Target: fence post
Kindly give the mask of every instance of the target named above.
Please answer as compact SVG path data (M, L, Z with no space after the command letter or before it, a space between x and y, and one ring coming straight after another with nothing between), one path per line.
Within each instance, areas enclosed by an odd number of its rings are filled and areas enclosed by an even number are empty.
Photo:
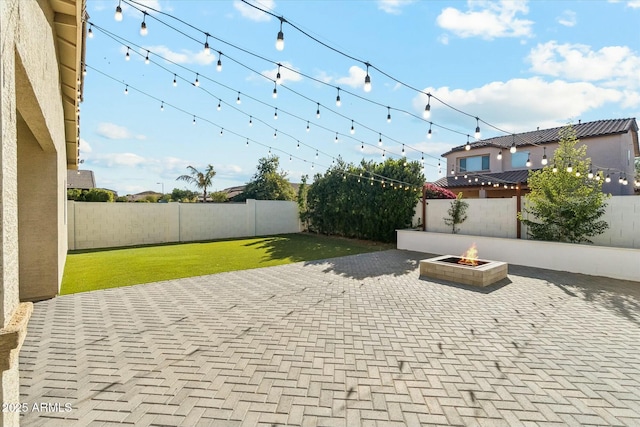
M521 183L518 183L516 187L516 198L517 206L516 229L517 239L521 239L521 222L519 218L519 216L521 213Z
M422 231L426 231L426 187L427 186L423 185L422 192Z

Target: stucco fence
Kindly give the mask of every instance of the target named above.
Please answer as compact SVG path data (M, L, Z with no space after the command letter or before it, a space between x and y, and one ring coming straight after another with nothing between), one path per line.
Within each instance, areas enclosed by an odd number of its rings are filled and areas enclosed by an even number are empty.
M297 203L289 201L264 201L248 200L244 203L95 203L69 201L67 205L68 240L70 250L114 247L177 242L184 242L293 233L301 232Z
M595 244L573 244L527 240L527 231L523 225L520 239L516 239L517 221L517 199L469 199L468 218L460 227L459 234L451 234L451 228L444 224L451 200L427 200L426 215L426 232L411 230L397 230L397 248L435 254L461 255L472 243L476 244L480 258L501 261L519 265L636 281L640 281L640 197L630 196L615 196L607 200L608 205L603 219L610 225L604 234L592 238ZM422 204L416 207L415 224L422 216ZM523 205L527 204L523 197Z

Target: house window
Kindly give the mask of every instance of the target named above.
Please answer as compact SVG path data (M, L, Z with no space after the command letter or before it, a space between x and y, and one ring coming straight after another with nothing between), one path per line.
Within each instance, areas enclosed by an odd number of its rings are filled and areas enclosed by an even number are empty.
M516 151L518 152L512 154L511 157L511 167L514 168L522 168L526 167L526 163L528 158L529 158L529 151Z
M477 156L462 158L459 159L459 171L463 172L485 171L490 170L490 155L484 155L482 156Z

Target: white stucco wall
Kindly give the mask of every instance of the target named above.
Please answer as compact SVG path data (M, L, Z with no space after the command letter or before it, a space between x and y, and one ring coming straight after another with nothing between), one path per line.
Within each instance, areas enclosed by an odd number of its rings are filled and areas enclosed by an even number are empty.
M508 199L464 199L470 205L467 211L468 219L460 225L459 234L493 237L516 238L517 234L517 223L516 219L517 205L516 197ZM602 219L609 224L609 228L601 235L591 238L595 245L628 248L640 248L640 197L630 196L613 196L607 200L606 212ZM440 233L451 233L451 228L444 223L444 218L448 216L447 212L450 206L451 200L427 200L426 231ZM521 239L527 239L526 227L522 224ZM523 198L523 208L527 198ZM418 204L417 209L421 209L422 205Z
M176 242L181 242L292 233L296 233L301 231L296 202L286 201L263 201L247 200L247 203L209 203L205 204L193 203L104 203L68 202L68 241L69 249L85 249Z

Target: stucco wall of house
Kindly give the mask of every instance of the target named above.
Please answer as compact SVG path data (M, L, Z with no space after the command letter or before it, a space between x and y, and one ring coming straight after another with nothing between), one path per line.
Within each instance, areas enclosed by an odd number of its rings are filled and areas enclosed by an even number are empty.
M52 25L54 14L48 1L2 0L0 4L0 38L2 45L0 52L0 130L2 138L0 157L0 214L2 225L0 244L1 286L0 318L4 328L16 324L16 316L28 316L20 324L18 347L9 353L9 368L2 372L2 403L19 402L18 371L17 355L23 339L30 310L23 310L25 304L18 304L24 290L37 298L56 295L61 277L67 248L66 231L62 216L64 212L64 171L66 167L65 131L56 41ZM2 411L0 425L19 425L18 413Z
M465 199L469 206L467 212L468 218L460 227L459 235L470 235L507 238L516 238L517 234L517 199L515 197L504 199ZM640 249L640 197L632 196L614 196L606 200L607 205L605 215L601 218L609 224L609 228L603 234L590 238L595 245L613 247ZM427 200L426 231L440 233L451 233L451 228L445 225L443 218L448 217L447 211L451 205L451 200ZM522 224L521 235L523 240L527 239L527 228ZM526 197L522 198L523 208L526 204ZM417 208L422 209L419 204Z
M262 201L248 200L244 203L223 203L106 203L68 202L68 216L69 220L68 237L69 249L87 249L173 242L184 242L278 234L295 233L301 230L296 202L286 201Z

